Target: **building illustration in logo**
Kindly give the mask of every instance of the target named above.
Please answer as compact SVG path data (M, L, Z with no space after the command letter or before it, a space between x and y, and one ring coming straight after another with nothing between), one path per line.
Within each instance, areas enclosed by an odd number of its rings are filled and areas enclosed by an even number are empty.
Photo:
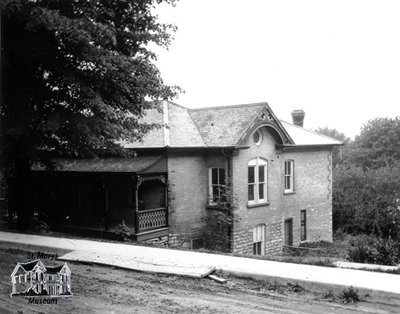
M66 263L58 266L45 266L39 259L25 263L18 263L15 267L11 275L12 287L12 291L11 296L23 296L30 297L41 296L39 297L48 296L53 297L68 296L72 296L71 289L71 272Z

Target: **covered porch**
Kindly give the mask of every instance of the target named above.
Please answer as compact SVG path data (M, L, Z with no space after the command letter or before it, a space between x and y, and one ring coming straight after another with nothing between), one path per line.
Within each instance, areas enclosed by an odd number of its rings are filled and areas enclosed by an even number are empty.
M163 155L128 158L76 159L63 159L55 160L59 166L54 171L48 171L38 166L33 167L31 180L34 192L33 205L36 212L44 217L45 221L51 225L52 229L66 232L79 233L84 235L116 238L116 228L124 222L129 229L133 239L138 242L168 235L168 196L166 159Z

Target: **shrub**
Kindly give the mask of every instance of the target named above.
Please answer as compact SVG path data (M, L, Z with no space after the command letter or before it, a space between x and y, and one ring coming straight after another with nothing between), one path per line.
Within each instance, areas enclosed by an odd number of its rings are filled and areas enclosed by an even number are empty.
M204 218L205 226L203 230L205 241L205 247L210 250L227 253L227 252L231 252L231 243L232 229L234 222L238 220L237 216L235 215L235 211L237 208L237 203L236 198L230 186L229 182L227 182L226 186L221 192L220 198L216 200L216 204L208 209L206 217Z
M374 257L375 255L369 244L364 242L363 240L358 240L347 252L347 260L354 262L361 263L373 263L375 262Z
M397 241L390 238L386 239L369 237L365 236L360 236L352 243L352 247L347 251L347 260L354 262L364 263L368 263L386 265L397 265L400 261L400 241Z
M358 293L358 290L356 290L352 287L351 286L349 287L344 289L340 295L339 294L339 299L344 303L353 303L362 301L362 300Z
M334 294L332 290L330 290L325 292L324 292L322 296L323 299L331 299L333 300L334 298Z
M35 216L34 215L31 219L30 224L30 229L36 232L42 233L46 233L48 232L50 228L48 224L43 220Z
M400 162L390 167L388 166L377 169L365 169L353 165L349 166L343 165L334 168L333 193L333 224L334 230L341 230L347 233L358 234L373 234L380 237L386 238L390 237L394 239L400 238L400 220L399 201L400 197L399 193L400 189Z
M125 223L123 219L122 222L116 227L115 234L119 236L123 241L128 242L129 242L132 235L132 234L129 228Z
M378 239L376 242L376 249L375 262L376 264L389 265L397 265L400 261L400 241L395 241L390 238L386 240L384 239Z
M293 284L289 282L288 284L287 282L287 286L292 292L299 293L300 293L304 291L304 288L297 283Z

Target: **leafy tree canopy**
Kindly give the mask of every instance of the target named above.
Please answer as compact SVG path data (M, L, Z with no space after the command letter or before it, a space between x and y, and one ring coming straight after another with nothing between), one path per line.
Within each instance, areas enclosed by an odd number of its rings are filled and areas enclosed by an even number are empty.
M394 118L378 118L368 121L363 127L359 136L355 137L355 150L353 153L356 163L363 168L379 168L379 167L392 165L400 161L400 117Z
M93 154L100 149L114 153L122 153L122 149L116 142L120 140L137 140L154 125L140 123L144 110L158 107L157 100L169 99L179 92L179 88L165 85L154 62L156 55L148 48L150 43L167 48L176 29L173 25L160 23L151 9L162 2L175 5L175 0L77 0L73 1L55 0L4 0L1 5L2 15L2 81L3 101L1 112L3 123L5 154L11 160L43 160L43 151L80 156Z
M330 127L321 127L315 130L315 132L316 132L326 136L333 138L342 142L346 144L346 143L350 142L350 138L348 138L344 133L337 131L339 130L328 128Z

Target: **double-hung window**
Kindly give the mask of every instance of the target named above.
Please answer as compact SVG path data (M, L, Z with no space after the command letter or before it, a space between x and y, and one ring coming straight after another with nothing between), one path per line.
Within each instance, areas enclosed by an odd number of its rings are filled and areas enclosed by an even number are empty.
M225 169L223 168L210 168L209 171L209 204L211 205L215 205L219 202L224 201L225 197Z
M256 255L264 255L265 241L265 225L263 224L259 225L258 225L253 228L253 254Z
M262 203L266 203L268 199L267 192L267 161L261 158L257 157L256 159L251 160L248 164L248 203L249 205Z
M294 161L292 160L286 160L284 164L284 193L293 193L294 191Z

